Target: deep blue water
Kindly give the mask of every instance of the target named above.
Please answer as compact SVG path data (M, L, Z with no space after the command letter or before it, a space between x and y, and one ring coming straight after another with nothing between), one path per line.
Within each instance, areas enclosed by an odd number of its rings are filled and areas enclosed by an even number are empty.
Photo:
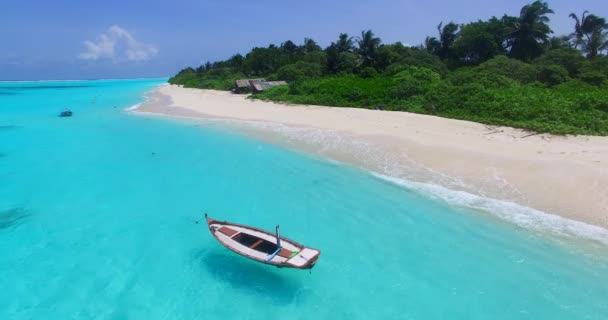
M498 221L490 215L454 207L413 190L403 188L356 169L289 151L213 126L186 121L177 121L129 115L123 109L142 100L142 94L163 80L103 80L97 81L0 83L0 289L0 319L340 319L608 319L608 249L600 245L586 245L572 239L559 239ZM197 221L205 211L215 217L269 229L281 223L283 235L322 250L320 261L312 272L277 269L243 259L221 247ZM56 115L68 106L75 112L73 118L60 118Z

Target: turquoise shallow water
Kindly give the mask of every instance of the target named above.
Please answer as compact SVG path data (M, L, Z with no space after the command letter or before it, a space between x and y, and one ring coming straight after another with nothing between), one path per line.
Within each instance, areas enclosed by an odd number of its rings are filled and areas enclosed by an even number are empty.
M219 129L186 121L173 121L127 115L123 109L142 100L141 95L162 80L0 83L0 315L2 319L318 319L608 319L608 255L606 247L568 239L559 240L499 221L490 215L457 208L387 182L359 170L295 153ZM322 250L321 260L312 273L274 268L252 262L224 250L195 219L200 219L205 209L214 217L271 229L280 222L284 235ZM68 106L76 115L65 120L55 115Z

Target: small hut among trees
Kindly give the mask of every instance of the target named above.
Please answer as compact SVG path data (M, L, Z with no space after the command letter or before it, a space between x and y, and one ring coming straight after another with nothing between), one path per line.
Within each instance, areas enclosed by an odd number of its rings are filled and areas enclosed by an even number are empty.
M252 92L253 85L251 84L253 83L261 81L265 81L265 79L240 79L235 81L235 83L233 91L235 93L245 93Z
M271 87L279 85L287 85L287 81L267 81L264 79L241 79L235 81L233 93L245 93L252 92L256 93L261 92Z

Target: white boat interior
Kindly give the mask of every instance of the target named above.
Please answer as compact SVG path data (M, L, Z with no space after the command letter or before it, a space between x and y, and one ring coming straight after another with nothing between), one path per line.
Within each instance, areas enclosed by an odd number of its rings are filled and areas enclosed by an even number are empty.
M307 265L311 259L315 259L320 253L318 250L304 247L283 238L280 239L280 248L276 235L272 235L268 233L237 225L227 224L213 220L209 225L211 231L218 240L227 247L232 250L254 259L268 263L279 265L287 265L295 267L303 267Z

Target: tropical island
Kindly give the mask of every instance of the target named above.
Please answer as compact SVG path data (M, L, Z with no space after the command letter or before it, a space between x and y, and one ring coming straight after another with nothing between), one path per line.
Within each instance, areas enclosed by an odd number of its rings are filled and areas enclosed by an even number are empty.
M605 167L608 162L608 93L608 26L605 19L587 11L570 14L573 27L571 34L555 37L548 23L553 11L546 2L536 1L523 7L517 16L506 15L464 24L439 23L437 37L427 37L423 45L385 44L369 29L355 38L343 33L325 49L310 38L300 45L291 41L252 50L244 55L237 54L225 61L210 62L195 68L185 68L163 85L148 94L148 102L132 110L138 113L212 121L226 121L258 139L352 165L387 177L431 184L507 202L506 207L516 204L603 227L608 226L608 199L605 187L608 183ZM249 88L252 94L237 94ZM511 207L510 213L520 211Z
M557 134L608 135L608 34L608 24L604 18L588 12L570 14L574 26L570 35L554 35L549 23L553 12L547 2L536 1L523 7L518 16L508 15L461 24L451 22L438 24L437 36L427 37L423 45L410 46L400 43L386 44L370 30L364 31L357 37L342 34L325 49L308 37L301 46L289 40L277 45L254 48L245 55L237 54L224 61L210 62L195 68L186 68L170 79L169 83L191 88L233 90L237 79L261 78L271 81L287 81L288 85L273 86L251 97L255 99L301 104L403 111L478 122L491 125L500 125Z
M0 320L61 319L261 319L294 318L302 320L441 319L567 319L608 320L608 133L606 129L606 25L608 1L551 1L551 6L536 1L324 1L176 1L154 4L138 0L93 6L87 1L37 1L35 11L28 1L6 1L2 11L4 39L0 63ZM165 76L192 65L170 80ZM206 64L202 56L223 60Z

